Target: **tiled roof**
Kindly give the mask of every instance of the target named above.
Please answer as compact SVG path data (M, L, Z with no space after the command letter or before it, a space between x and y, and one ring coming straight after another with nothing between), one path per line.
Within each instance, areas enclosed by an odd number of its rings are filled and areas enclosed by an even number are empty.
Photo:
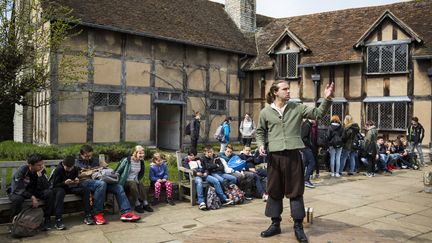
M394 15L419 35L423 42L414 51L413 56L417 56L432 55L432 0L424 0L422 1L413 1L373 7L350 9L286 18L276 19L256 33L257 57L249 59L247 63L242 68L246 70L253 70L268 69L272 68L273 62L269 55L266 53L269 48L281 34L287 28L297 36L310 50L302 56L300 64L327 63L331 62L352 61L358 61L362 59L362 52L353 48L353 46L359 39L386 10L390 10Z
M201 46L233 52L256 55L256 48L253 39L245 37L230 18L224 10L224 5L206 0L124 0L120 1L108 0L53 0L63 5L68 6L73 9L73 15L81 20L83 25L89 26L162 39L193 45ZM264 16L260 16L260 20L265 22L269 19Z

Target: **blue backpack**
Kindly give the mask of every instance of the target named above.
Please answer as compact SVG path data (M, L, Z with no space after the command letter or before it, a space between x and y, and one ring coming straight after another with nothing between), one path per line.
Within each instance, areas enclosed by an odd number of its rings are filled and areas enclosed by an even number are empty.
M242 171L246 166L246 161L241 159L238 155L234 155L228 162L227 164L228 166L229 167L236 171Z

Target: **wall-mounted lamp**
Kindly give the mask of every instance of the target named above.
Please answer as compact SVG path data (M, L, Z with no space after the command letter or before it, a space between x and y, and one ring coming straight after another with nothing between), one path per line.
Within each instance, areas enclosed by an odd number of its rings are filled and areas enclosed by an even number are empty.
M311 77L313 82L318 84L319 83L321 79L320 78L320 74L312 74Z
M265 86L265 77L263 74L260 78L259 83L259 87L260 89L264 86L263 85Z

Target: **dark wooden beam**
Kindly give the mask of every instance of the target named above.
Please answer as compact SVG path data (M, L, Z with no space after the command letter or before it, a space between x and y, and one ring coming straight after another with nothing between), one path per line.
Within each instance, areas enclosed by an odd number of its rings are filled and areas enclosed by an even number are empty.
M90 29L88 31L88 52L89 54L87 58L88 58L88 64L87 68L88 72L88 77L87 84L91 87L94 83L94 60L93 56L95 44L94 41L94 31ZM94 122L94 98L93 91L89 89L88 97L87 118L88 116L87 123L87 142L92 144L93 140L93 134L94 128L93 130Z

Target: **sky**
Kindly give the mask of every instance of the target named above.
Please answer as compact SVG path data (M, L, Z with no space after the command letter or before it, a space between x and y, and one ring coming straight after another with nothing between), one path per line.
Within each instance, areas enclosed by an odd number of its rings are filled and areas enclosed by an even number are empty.
M257 13L268 16L273 17L288 17L309 14L343 9L382 5L405 1L407 0L256 0L257 4ZM210 0L215 2L224 3L226 0Z

